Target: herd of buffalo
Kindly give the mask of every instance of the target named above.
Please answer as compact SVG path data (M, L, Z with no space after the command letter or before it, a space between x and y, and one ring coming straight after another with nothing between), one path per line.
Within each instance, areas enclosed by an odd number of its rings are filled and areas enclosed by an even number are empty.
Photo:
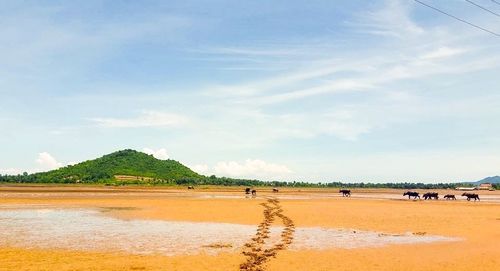
M437 192L427 192L422 195L422 196L424 200L433 199L438 200L439 196ZM478 200L480 201L479 195L474 193L463 193L462 196L467 198L467 202L474 198L474 201ZM418 192L408 191L403 194L403 196L408 196L408 200L412 197L415 199L420 199L420 195ZM350 197L352 191L344 189L340 189L339 192L340 194L341 192L343 197ZM456 196L452 194L448 194L443 197L447 200L456 200Z
M438 193L436 192L427 192L422 195L422 196L424 200L433 199L438 200L439 198ZM478 200L480 201L479 195L474 193L463 193L462 195L463 197L467 197L467 202L474 198L474 201ZM408 191L403 194L403 196L408 196L408 200L412 197L415 199L420 199L420 195L418 192ZM338 191L340 194L341 192L343 197L350 197L351 195L351 191L346 189L342 189ZM447 200L456 200L456 196L452 194L448 194L443 197Z
M422 195L423 199L426 200L431 200L433 199L438 200L439 196L437 192L427 192ZM479 195L474 193L464 193L460 196L466 197L467 201L474 199L474 201L478 200L480 201ZM412 191L408 191L403 194L403 196L408 196L408 199L412 199L410 198L413 197L413 199L420 199L420 193ZM351 195L351 191L346 189L340 189L339 192L340 194L341 192L343 197L350 197ZM245 194L251 194L252 196L256 196L257 191L248 187L245 190ZM447 200L456 200L456 196L452 194L448 194L443 197ZM273 188L272 192L276 193L279 192L278 188ZM188 186L188 189L194 189L194 187L192 186Z
M437 192L430 192L423 194L423 196L424 200L431 199L439 200L438 199L439 197ZM474 198L474 201L478 200L480 201L479 195L474 193L464 193L460 196L467 197L467 201L469 201ZM408 200L412 197L415 199L420 199L420 196L418 192L417 192L408 191L403 194L403 196L408 196ZM448 194L443 197L447 200L456 200L456 196L452 194Z

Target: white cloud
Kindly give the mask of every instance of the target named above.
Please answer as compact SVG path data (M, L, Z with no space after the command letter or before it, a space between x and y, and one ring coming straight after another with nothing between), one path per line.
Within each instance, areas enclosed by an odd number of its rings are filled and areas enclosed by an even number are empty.
M394 37L404 39L424 34L425 30L415 23L408 15L412 4L406 3L406 1L390 0L384 1L384 7L374 11L363 12L360 16L360 21L351 24L357 27L358 31L375 35Z
M204 164L197 164L199 165L188 166L189 168L197 173L204 175L210 175L212 174L208 165Z
M365 83L360 81L350 80L337 80L332 82L331 82L317 86L304 89L286 92L273 95L265 96L258 98L253 101L262 104L269 104L283 102L290 100L306 98L311 96L329 93L335 93L351 91L357 91L369 89L372 86L368 83Z
M128 128L151 127L165 127L178 126L183 124L188 121L187 117L181 115L170 113L155 111L143 111L140 116L133 118L91 118L90 120L96 123L101 126L105 127L118 128Z
M452 47L447 44L457 44L456 35L452 30L446 31L440 27L429 27L425 29L412 20L411 14L414 5L394 0L384 1L383 8L360 14L356 23L349 23L356 29L369 29L368 32L377 32L390 37L383 45L378 45L370 49L361 50L356 54L352 55L347 51L332 51L333 48L326 47L320 50L320 58L312 56L307 60L310 65L300 65L299 61L292 65L289 63L283 64L289 67L295 67L283 73L273 74L268 78L233 85L211 86L207 92L214 96L237 97L236 103L260 106L293 101L325 94L335 94L339 96L346 93L360 91L374 91L394 82L428 77L445 74L461 74L480 69L485 69L499 66L497 57L492 62L490 54L480 54L480 44L471 45L467 43L467 49ZM473 57L469 58L461 56L465 52L473 52ZM272 52L276 50L274 45L270 45L267 51ZM244 53L251 49L241 48ZM325 54L330 58L324 61Z
M217 48L214 48L204 51L215 54L230 55L257 56L264 56L268 57L283 56L288 56L292 55L294 56L300 53L297 49L292 49L288 48L288 49L279 48L271 50L264 48L249 48L227 47L221 47Z
M460 48L453 48L444 46L425 54L420 58L425 59L434 59L450 57L464 53L467 50Z
M35 160L36 165L30 168L26 168L22 169L18 168L12 168L0 169L0 174L10 175L14 175L21 174L24 172L32 173L37 172L41 172L53 170L68 165L76 164L75 162L67 163L63 163L56 160L50 153L46 152L41 152Z
M38 154L38 159L37 157L36 162L41 168L39 169L44 170L51 170L59 168L63 166L63 164L59 162L50 154L46 152L43 152Z
M3 175L17 175L23 173L23 171L22 169L14 168L7 168L5 169L0 169L0 174Z
M223 176L235 177L254 178L254 177L261 178L277 178L285 176L293 172L287 167L288 166L264 162L266 161L255 159L256 160L248 159L243 163L239 163L234 161L224 162L218 162L214 167L214 171L216 175Z
M147 154L152 155L156 158L161 160L165 160L169 159L169 155L167 153L166 149L162 148L156 150L148 148L143 148L143 152Z
M206 164L199 164L188 166L189 168L198 173L204 175L215 175L221 177L248 178L254 178L264 180L273 180L283 178L288 178L292 172L287 166L278 164L270 163L257 159L248 159L241 163L234 161L224 161L218 162L212 167Z
M428 116L429 104L425 99L435 99L430 91L440 86L446 75L462 75L481 70L490 70L500 66L499 58L469 35L459 35L455 28L425 23L419 24L413 17L413 4L389 0L372 12L363 12L351 26L361 31L365 30L383 33L384 37L367 36L365 31L359 38L370 39L370 45L361 47L352 54L352 48L313 47L305 44L320 55L308 54L308 64L304 66L300 59L290 58L283 72L268 73L263 77L236 83L212 85L205 88L204 95L219 105L209 113L214 119L203 126L204 135L212 132L222 145L257 146L285 138L313 139L321 135L329 135L343 140L356 141L363 135L403 124L415 123ZM278 49L288 47L269 42L268 47L260 46L215 50L210 54L231 55L243 55L249 51L272 55L269 61L278 63L282 60L273 60L284 52ZM352 115L346 118L330 115L331 112L341 111L346 106ZM442 102L448 105L457 96L450 95L450 99ZM375 38L384 38L380 42Z

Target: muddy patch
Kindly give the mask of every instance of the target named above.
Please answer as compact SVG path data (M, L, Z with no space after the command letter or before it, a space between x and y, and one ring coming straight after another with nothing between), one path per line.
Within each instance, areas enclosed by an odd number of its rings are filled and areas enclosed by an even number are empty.
M409 244L442 241L454 241L460 239L427 234L418 236L411 233L392 235L379 232L313 227L297 227L293 229L293 222L287 220L278 204L268 202L267 208L269 216L258 227L257 234L255 226L225 223L143 220L123 220L107 216L99 210L87 209L42 208L16 209L0 208L0 246L9 247L80 250L85 251L109 251L136 254L152 254L169 255L230 252L239 253L243 251L253 251L260 255L267 254L270 258L284 248L292 250L344 248L350 249L383 246L393 244ZM280 219L285 226L277 227L271 225L270 220L274 213L274 219Z
M263 265L277 254L280 250L284 250L288 248L292 242L294 237L295 227L294 222L287 216L283 214L283 210L280 204L279 199L275 198L268 198L266 202L261 204L264 208L263 212L264 218L262 222L258 225L256 234L250 241L244 244L244 249L242 254L246 256L247 260L240 265L240 270L257 271L263 271ZM280 238L275 244L269 243L272 241L271 234L271 226L276 219L280 219L284 226L280 231Z

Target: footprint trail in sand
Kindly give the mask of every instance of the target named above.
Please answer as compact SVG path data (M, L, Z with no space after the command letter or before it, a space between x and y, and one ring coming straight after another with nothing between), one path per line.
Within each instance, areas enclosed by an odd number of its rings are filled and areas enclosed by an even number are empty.
M270 258L275 257L280 250L284 250L292 243L295 230L295 226L293 222L290 218L283 214L283 210L278 199L274 198L268 198L266 202L261 204L264 208L263 215L264 213L264 220L258 225L257 232L251 240L245 244L242 254L246 256L246 261L240 265L240 271L264 271L264 264L271 259ZM270 235L270 227L277 218L281 219L284 226L280 236L281 236L280 240L273 246L266 245L266 241L269 241Z

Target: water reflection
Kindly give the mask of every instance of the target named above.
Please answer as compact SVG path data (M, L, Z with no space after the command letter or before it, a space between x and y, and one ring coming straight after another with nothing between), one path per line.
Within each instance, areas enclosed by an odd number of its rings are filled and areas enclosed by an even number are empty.
M255 235L256 226L224 223L177 222L173 221L145 220L123 220L107 216L97 210L87 209L59 209L55 208L11 209L0 208L0 246L31 248L65 249L91 251L111 251L138 254L159 254L166 255L208 253L230 252L239 251L245 242ZM347 229L331 229L316 227L302 228L298 227L295 232L294 243L290 246L290 250L311 249L350 248L372 247L393 244L416 243L444 241L453 241L458 239L439 236L418 235L408 234L399 235L383 234L376 232L351 230ZM270 242L275 242L279 237L280 227L272 227Z

